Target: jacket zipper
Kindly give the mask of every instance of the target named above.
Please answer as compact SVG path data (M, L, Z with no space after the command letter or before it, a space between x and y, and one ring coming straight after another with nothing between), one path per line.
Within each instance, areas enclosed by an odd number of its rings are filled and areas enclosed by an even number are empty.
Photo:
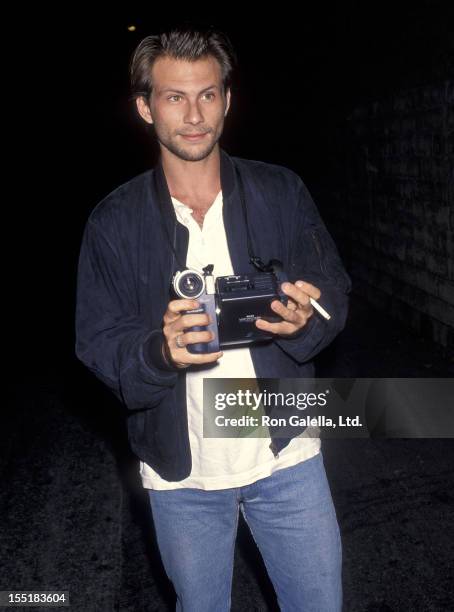
M272 441L269 446L269 447L272 451L276 459L280 458L279 457L279 453L277 448L274 442L275 441Z
M173 228L173 240L172 261L171 266L172 276L175 271L176 255L176 251L177 231L177 221L174 221Z

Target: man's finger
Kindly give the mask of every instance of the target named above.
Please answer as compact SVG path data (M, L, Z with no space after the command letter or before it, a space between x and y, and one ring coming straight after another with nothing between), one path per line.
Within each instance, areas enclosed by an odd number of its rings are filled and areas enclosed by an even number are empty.
M210 319L209 315L205 313L199 314L192 314L182 315L179 319L174 325L176 330L181 330L190 328L196 326L206 326L210 323Z
M163 317L164 324L170 324L181 316L180 313L183 311L198 308L199 304L196 300L182 299L176 299L178 300L173 300L168 303L167 309Z
M274 312L275 312L285 320L292 323L297 324L301 321L301 311L294 309L290 309L282 304L280 301L274 300L271 305Z
M193 363L198 364L210 363L216 361L223 355L223 351L218 351L220 352L201 354L194 354L190 353L191 357L195 360L191 362Z
M296 283L294 284L288 282L282 283L282 289L284 293L290 297L301 306L305 306L309 303L310 297L318 300L321 295L320 290L314 286L307 283L298 287ZM297 283L304 282L302 281L297 281ZM304 286L308 292L303 289Z
M299 307L298 306L295 301L289 298L287 301L287 303L286 307L291 310L295 310Z
M294 302L299 306L297 307L306 306L309 302L309 295L292 283L287 282L282 284L282 289L285 294L295 301Z
M321 295L321 292L319 288L311 284L301 280L299 280L295 282L296 287L311 297L316 300L320 299Z
M285 321L275 323L271 323L262 319L257 319L255 323L257 328L261 329L261 330L276 334L290 335L296 332L298 328L295 324Z
M187 346L188 344L192 344L202 342L211 342L214 338L214 334L209 331L201 331L197 332L187 332L183 334L179 334L175 337L179 339L179 344L182 345ZM180 345L179 348L183 348ZM178 343L175 344L178 346Z
M177 314L184 310L189 310L193 309L198 308L199 304L196 300L184 299L178 299L168 302L168 310L172 313Z
M177 362L186 365L211 363L216 361L223 355L222 351L212 353L208 353L198 354L191 353L186 349L175 349L172 353L172 359Z

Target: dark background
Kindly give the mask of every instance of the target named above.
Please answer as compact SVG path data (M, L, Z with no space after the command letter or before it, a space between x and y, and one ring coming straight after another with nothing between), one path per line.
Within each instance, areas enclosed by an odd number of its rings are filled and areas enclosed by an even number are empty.
M72 359L73 321L76 262L84 221L97 202L119 184L148 168L155 163L157 149L142 125L128 96L128 63L132 51L141 38L171 22L173 16L138 7L127 10L107 9L100 14L71 7L49 11L41 9L21 20L10 54L17 63L17 86L10 89L17 107L14 116L4 118L7 128L13 128L13 148L19 168L14 186L12 211L16 236L13 253L16 303L24 320L34 315L33 324L20 325L11 350L28 343L28 357L42 363L43 351ZM325 219L339 204L322 195L327 186L339 190L339 161L351 147L351 140L342 132L355 108L407 87L446 80L453 71L452 16L448 2L382 3L343 2L330 5L301 5L301 12L263 8L246 14L238 7L223 11L177 11L179 19L192 17L224 28L237 50L240 68L234 85L232 105L220 143L230 154L285 165L298 172L313 195ZM338 244L343 256L348 257L348 244ZM137 25L135 33L127 30L129 24ZM329 227L336 237L336 226Z
M0 588L70 588L77 610L163 610L172 605L172 592L159 566L134 460L128 452L122 409L74 357L74 308L77 259L83 228L91 209L112 189L155 164L156 151L128 98L128 61L139 39L164 27L176 15L216 24L229 35L237 51L240 65L221 142L229 154L288 166L302 176L336 240L349 272L355 271L351 243L342 226L343 194L355 186L348 185L349 167L356 153L350 130L356 110L411 89L444 87L453 76L453 16L449 2L384 3L351 1L333 4L299 4L299 8L225 5L221 11L172 8L159 14L153 5L99 11L74 5L28 10L6 22L11 35L5 55L14 69L8 90L13 109L4 116L4 128L13 134L9 156L16 168L5 178L8 189L4 235L8 304L13 310L6 320L7 385L14 391L3 412L1 473L2 486L1 508L6 530L2 559L7 560ZM452 471L453 446L450 440L372 441L355 445L326 444L326 463L344 536L346 605L348 610L452 610L453 534L447 517L453 508ZM390 301L370 303L353 276L352 306L347 328L318 361L320 375L355 376L453 376L452 334L445 345L433 341L433 334L392 317ZM236 562L234 609L272 610L273 596L263 570L255 573L261 562L244 528L239 537L243 545ZM446 175L447 193L452 194L452 170ZM415 579L419 571L427 587Z

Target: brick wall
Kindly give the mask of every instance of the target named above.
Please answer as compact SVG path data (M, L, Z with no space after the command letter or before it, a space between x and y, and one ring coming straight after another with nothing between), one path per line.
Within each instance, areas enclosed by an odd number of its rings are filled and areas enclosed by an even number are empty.
M338 205L331 207L329 224L340 229L336 235L351 271L355 291L376 306L391 313L396 318L407 323L419 334L432 339L450 350L454 347L454 201L453 197L454 85L449 80L404 91L356 108L341 129L342 150L337 150L340 189L330 195Z

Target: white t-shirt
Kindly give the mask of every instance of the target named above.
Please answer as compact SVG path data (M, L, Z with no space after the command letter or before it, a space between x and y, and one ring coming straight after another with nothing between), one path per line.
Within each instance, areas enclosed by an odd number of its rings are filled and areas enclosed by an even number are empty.
M186 371L187 408L190 445L192 457L192 471L188 477L178 482L170 482L163 479L146 463L140 461L140 474L144 488L165 490L190 487L208 490L243 486L270 475L276 470L294 465L319 453L321 441L307 430L295 438L275 457L269 447L270 437L203 438L203 378L257 378L248 347L224 350L221 359L213 366L201 371ZM186 265L201 272L206 265L214 263L214 277L234 274L229 254L222 213L223 200L221 190L205 216L202 229L193 218L191 208L171 197L178 221L189 229L189 241Z

